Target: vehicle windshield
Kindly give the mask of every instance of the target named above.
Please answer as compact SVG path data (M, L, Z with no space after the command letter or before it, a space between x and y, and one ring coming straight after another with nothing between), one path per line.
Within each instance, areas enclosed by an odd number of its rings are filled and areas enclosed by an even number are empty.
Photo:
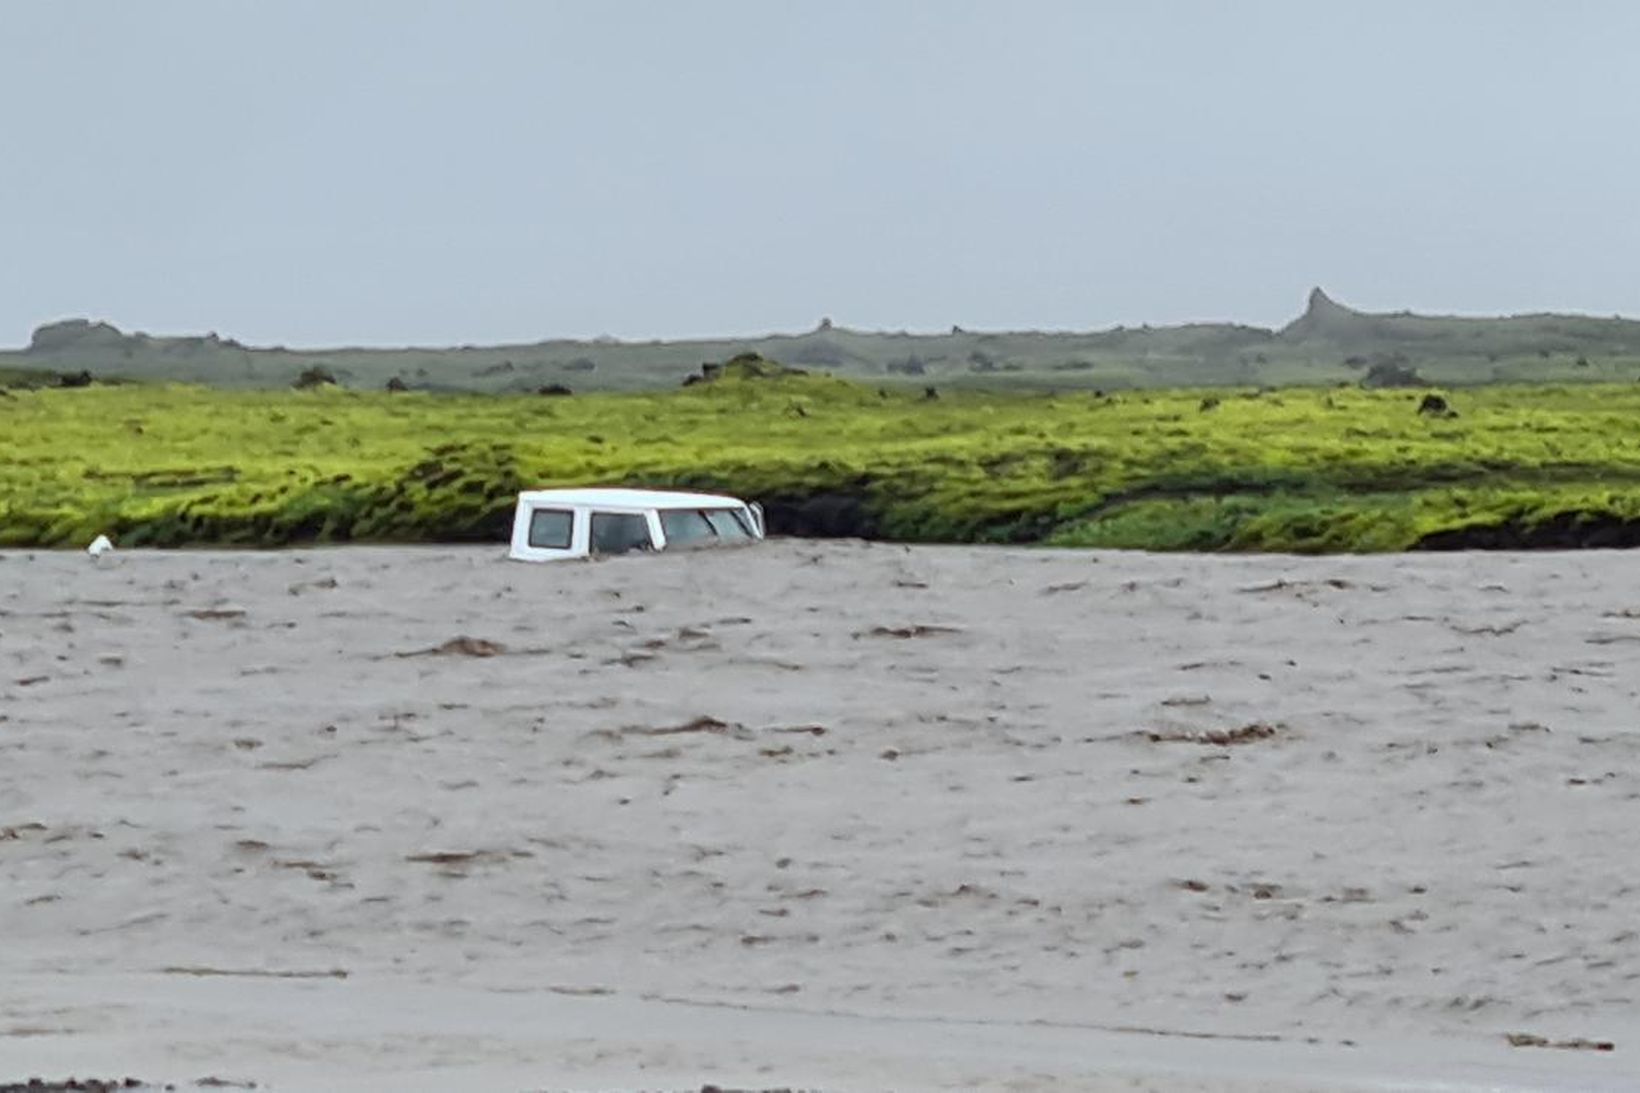
M672 509L661 511L660 518L668 547L700 546L752 540L755 535L744 513L733 509Z
M740 510L726 509L705 510L704 516L720 539L731 541L747 540L753 538L754 534L744 513Z

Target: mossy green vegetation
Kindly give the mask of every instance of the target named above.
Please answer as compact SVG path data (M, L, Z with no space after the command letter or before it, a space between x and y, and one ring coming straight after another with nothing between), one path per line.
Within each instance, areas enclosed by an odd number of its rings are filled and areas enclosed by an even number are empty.
M1419 412L1428 390L1238 389L1045 394L880 388L822 376L731 368L714 381L664 392L561 397L364 392L327 386L305 391L235 391L144 385L10 391L0 401L0 546L77 546L107 531L123 546L501 540L517 489L590 483L725 489L792 513L816 499L847 500L859 529L901 541L1022 542L1166 550L1378 551L1463 542L1451 536L1482 528L1505 546L1542 528L1576 541L1580 529L1640 528L1640 384L1499 386L1443 392L1452 412Z

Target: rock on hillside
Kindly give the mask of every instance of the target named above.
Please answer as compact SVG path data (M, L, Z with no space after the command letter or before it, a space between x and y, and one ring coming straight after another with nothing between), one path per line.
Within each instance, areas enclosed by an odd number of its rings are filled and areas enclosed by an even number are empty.
M202 336L154 337L141 332L127 334L108 322L75 318L48 323L36 328L24 353L33 355L76 354L113 350L127 354L147 350L175 353L197 352L224 349L240 350L246 348L233 338L224 338L213 332Z
M1380 317L1356 311L1332 300L1321 287L1311 289L1305 312L1279 332L1281 339L1294 341L1319 340L1346 341L1372 335L1380 324Z
M34 330L27 352L34 353L46 353L95 347L120 347L134 340L109 323L76 318L44 324Z

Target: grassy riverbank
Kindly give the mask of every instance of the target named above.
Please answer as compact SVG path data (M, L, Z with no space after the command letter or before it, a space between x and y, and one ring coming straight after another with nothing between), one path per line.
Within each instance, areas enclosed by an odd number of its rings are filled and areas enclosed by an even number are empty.
M1640 529L1640 385L1493 386L1446 394L1451 413L1420 413L1425 390L1229 389L1045 395L884 389L814 375L731 376L679 391L566 397L394 394L334 389L247 392L143 385L12 391L0 398L0 546L74 546L108 530L124 545L271 544L318 541L468 541L503 537L518 488L591 482L723 488L770 503L778 527L917 541L1020 541L1146 549L1345 551L1400 550L1422 545L1604 545Z

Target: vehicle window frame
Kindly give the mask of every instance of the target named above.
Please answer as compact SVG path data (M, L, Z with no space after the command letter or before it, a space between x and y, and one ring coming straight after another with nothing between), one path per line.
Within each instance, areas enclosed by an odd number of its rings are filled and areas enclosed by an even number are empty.
M569 550L573 547L576 525L576 509L544 505L531 507L526 537L527 545L533 549L558 550ZM562 542L548 542L538 541L536 522L538 516L549 515L568 517Z
M657 509L657 515L668 550L676 546L686 549L698 546L715 544L721 537L702 509L674 508ZM688 539L675 539L667 527L667 521L669 516L695 516L705 529L705 534Z
M592 507L587 510L588 527L585 552L590 556L601 557L618 557L625 554L657 551L656 528L657 520L651 520L649 511L629 509ZM598 550L597 542L599 517L618 518L624 520L635 520L643 527L645 539L644 544L617 551Z

